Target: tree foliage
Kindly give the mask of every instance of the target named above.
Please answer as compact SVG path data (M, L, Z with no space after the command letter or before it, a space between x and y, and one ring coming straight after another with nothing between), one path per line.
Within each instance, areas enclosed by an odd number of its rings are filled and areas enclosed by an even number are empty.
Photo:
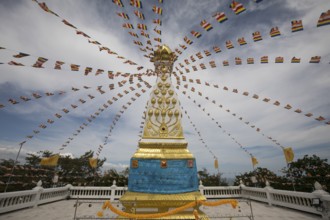
M9 187L7 191L13 191L31 189L36 186L36 183L41 180L44 188L52 187L54 185L60 186L68 184L79 185L97 185L96 183L100 178L101 168L106 160L107 159L98 159L96 168L92 168L89 164L89 158L93 157L94 153L93 151L89 151L76 158L71 158L70 156L60 157L58 161L58 165L56 167L40 166L41 157L50 157L54 153L50 151L40 151L35 154L27 154L24 165L20 165L16 164L13 174L10 173L14 163L12 159L6 160L2 160L0 164L0 191L4 190L5 185L8 181L10 176ZM58 181L56 185L53 181L55 175L58 175Z
M222 175L220 173L216 174L209 174L208 170L205 168L201 169L203 170L198 171L199 178L204 186L228 186L226 179L221 177Z
M236 176L235 185L239 185L241 179L246 186L266 187L265 186L266 179L272 187L276 189L287 190L293 190L306 192L310 192L314 191L314 183L317 181L322 185L323 189L329 192L330 186L330 166L327 162L327 159L321 159L315 155L310 156L306 155L304 157L293 162L288 165L288 167L284 167L281 171L285 174L283 176L279 176L265 168L259 167L253 171L249 172ZM251 182L254 177L257 182Z
M322 159L315 155L309 156L304 154L304 157L294 162L290 163L288 167L282 169L284 174L285 172L286 177L294 182L296 190L301 191L310 192L314 190L314 183L317 181L322 185L324 190L329 191L330 189L330 166L327 162L327 159Z
M254 187L265 187L266 185L266 181L268 181L273 188L280 189L285 189L283 182L284 183L288 181L284 179L266 168L257 167L254 171L249 172L236 176L234 184L237 185L241 184L240 183L240 179L242 181L244 185Z

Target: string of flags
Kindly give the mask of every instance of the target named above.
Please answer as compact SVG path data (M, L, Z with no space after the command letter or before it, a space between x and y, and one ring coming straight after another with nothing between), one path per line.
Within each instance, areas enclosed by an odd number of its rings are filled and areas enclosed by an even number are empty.
M235 15L238 15L245 11L246 11L246 9L241 2L233 1L232 2L229 6L229 8L231 8ZM228 20L228 19L227 15L223 12L217 11L211 16L211 20L216 20L216 22L221 24L222 23ZM201 28L205 30L207 32L213 29L211 22L207 21L210 19L203 19L200 23ZM194 37L198 38L201 37L201 33L197 31L193 30L192 29L191 33ZM183 39L185 43L189 46L190 45L194 42L191 40L186 36ZM179 44L179 45L183 50L187 49L187 46ZM176 51L178 54L179 57L182 53L183 52L178 49ZM254 1L257 3L261 2L261 0L257 0L259 1Z
M61 19L64 24L74 29L77 35L81 35L86 38L87 38L88 42L89 43L93 44L101 48L102 48L108 52L108 54L113 55L118 55L117 58L119 57L118 53L112 50L105 46L104 46L98 41L94 39L93 39L87 34L80 30L74 25L72 24L67 20L63 18L56 13L51 10L46 4L45 2L40 3L38 0L32 0L39 5L41 9ZM102 50L100 49L100 53Z
M41 128L42 130L45 129L51 125L57 120L61 119L64 116L63 113L66 114L67 114L72 110L73 110L79 106L77 105L82 105L86 103L88 99L82 99L82 98L78 100L79 102L79 104L73 104L71 104L71 110L68 109L70 108L62 108L61 112L58 112L53 115L56 117L52 118L48 118L46 122L40 124L38 127ZM37 130L33 130L33 134L28 135L26 138L31 139L35 137L35 136L41 132L41 130L39 129L35 129ZM94 96L91 95L90 94L89 99L94 99Z
M184 112L188 119L190 123L194 129L196 133L199 137L199 141L201 141L201 142L206 149L207 149L214 159L214 165L215 169L218 169L218 159L216 155L214 153L208 146L204 140L202 136L200 131L198 130L196 125L192 122L191 118L188 114L187 110L186 110L181 106L182 111Z
M211 120L215 122L219 129L220 127L224 133L233 141L241 148L239 149L245 150L243 151L252 157L250 158L255 158L252 153L251 153L239 142L237 140L232 134L225 129L224 129L222 125L211 116L210 113L206 112L205 108L201 108L203 107L195 101L197 100L193 100L189 95L187 95L185 91L182 91L182 93L198 107L204 112L205 112L206 115L211 118ZM216 157L215 160L217 160Z
M85 126L86 128L89 122L90 123L94 121L104 110L110 106L115 102L121 99L124 95L123 95L119 92L117 95L112 97L112 99L110 99L104 104L93 114L88 118L87 119L88 123L83 123L75 132L72 137L71 135L66 142L62 144L61 148L58 150L62 150L66 147L67 147L71 140L72 141L74 139L74 135L75 136L78 136L84 128ZM130 91L125 89L123 92L126 96L129 92L130 94ZM129 88L132 92L133 90L134 92L135 88L131 86Z
M262 101L266 103L272 104L275 106L279 107L281 106L281 102L277 100L276 99L273 103L269 97L263 98L261 98L261 96L257 94L252 94L254 95L249 96L254 99ZM303 112L304 111L299 108L295 109L292 104L287 104L282 107L287 110L291 110L295 112L296 113L301 114L303 113L305 117L311 118L314 114L310 112L308 112L304 114ZM223 86L223 90L226 91L232 91L232 93L236 94L240 94L246 97L248 97L250 94L251 93L247 91L243 91L242 93L239 93L238 89L234 88L235 89L231 89L227 86ZM317 120L315 121L324 122L325 120L325 124L330 125L330 120L326 121L326 118L322 116L319 116L313 119ZM189 81L189 83L201 84L203 82L199 79L195 79L195 81L192 79L188 79ZM222 88L217 84L213 84L213 87L218 89ZM184 82L188 81L187 80L186 76L182 76L182 81ZM210 83L209 83L205 81L204 82L206 86L210 86ZM186 86L187 89L188 87L188 85L184 85ZM193 90L195 90L193 86ZM200 95L203 93L199 93Z
M134 39L133 42L135 45L140 46L139 50L145 53L147 53L143 56L149 59L152 54L148 52L149 49L152 53L153 51L153 47L156 46L160 46L157 44L162 42L162 41L160 37L151 38L149 33L147 32L148 28L145 24L141 23L137 23L137 29L140 30L140 35L144 37L145 37L146 43L144 43L139 40L135 39L140 38L138 33L134 32L133 33L134 27L135 26L131 23L127 22L123 24L122 23L122 27L129 30L128 34L129 33L132 38ZM143 9L142 2L133 0L134 1L130 1L130 5L138 9L134 10L134 15L141 21L147 20L146 19L145 14L143 14ZM117 15L125 20L130 20L130 15L124 12L116 12ZM156 14L161 15L163 10L161 7L154 5L152 9ZM161 19L157 18L152 20L152 23L157 25L161 27L162 23ZM113 3L123 8L124 10L124 4L123 6L122 2L113 1ZM159 35L161 35L161 30L156 28L158 27L157 26L152 30ZM151 39L155 41L156 45L152 44ZM151 47L147 46L147 44L151 46ZM164 2L160 2L158 3L162 3ZM139 9L141 10L136 10Z
M190 65L190 63L188 59L184 59L184 65L183 63L179 63L180 69L184 68L184 69L186 73L190 73L192 71L206 70L207 68L205 64L204 63L200 63L198 69L198 65L193 65L191 66L192 70L190 70L188 66ZM231 65L229 61L230 60L223 60L220 64L216 64L216 61L212 60L208 62L211 68L217 68L221 66L226 67ZM317 64L321 63L321 56L312 56L309 61L308 63L313 64ZM262 64L268 64L270 63L269 58L268 56L261 56L260 59L259 63ZM275 57L274 62L276 64L281 64L285 63L285 58L281 56L277 56L279 57ZM239 57L235 57L234 61L232 65L237 65L235 66L243 65L243 59ZM301 63L301 58L295 57L294 55L289 62L293 64ZM250 57L246 59L246 64L255 64L258 62L252 57ZM196 53L197 58L202 59L204 58L201 52ZM205 56L210 56L210 53L207 49L203 52L207 55ZM181 70L176 66L176 70L180 72L180 74L183 74L183 71ZM192 56L190 57L192 62L194 62L197 60Z
M86 86L86 85L80 88L78 87L71 87L71 89L70 91L66 91L60 90L62 91L44 92L33 92L31 96L19 96L20 100L12 98L8 99L8 102L14 105L21 103L20 99L21 100L25 102L27 102L33 100L38 100L41 98L45 97L49 97L57 95L62 95L69 94L71 90L71 92L77 92L83 89L86 90L94 89L100 93L103 94L104 92L102 89L103 86L97 86L96 89L90 86ZM123 80L117 84L119 85L120 87L126 83L127 82ZM109 84L109 89L110 87L112 91L114 88L114 84ZM0 108L4 108L6 106L5 105L0 103ZM72 104L71 106L72 108L76 108L79 106ZM90 94L87 96L92 99L95 98ZM129 82L132 84L133 82L134 81ZM133 79L133 74L132 77Z
M317 23L316 27L321 27L330 24L330 9L328 11L321 13L320 17ZM291 20L291 33L299 32L304 30L304 28L302 20ZM236 14L239 14L246 10L242 4L234 1L232 2L231 7ZM218 23L222 23L228 20L228 19L224 12L216 12L212 17L216 19ZM284 37L281 32L277 26L271 28L269 34L270 38L278 38L279 36L283 38ZM263 40L262 35L260 31L256 31L252 33L252 42L257 42ZM208 32L213 29L212 24L204 19L200 24L202 28ZM249 44L244 37L239 37L237 40L239 46L243 46ZM229 50L235 48L233 41L227 40L225 43L225 47ZM191 32L192 36L197 39L201 37L202 35L200 32L193 30ZM186 44L190 45L194 42L185 35L184 40ZM179 49L175 51L178 53L178 56L183 53ZM183 46L179 45L183 50L187 49L187 46L181 47ZM219 48L219 46L214 46ZM220 50L219 52L221 52L221 48ZM192 55L188 55L188 57Z
M99 156L102 151L103 147L107 144L112 133L117 123L121 117L131 104L138 99L142 95L138 92L137 92L133 95L136 97L131 97L130 101L129 101L124 105L121 108L117 113L113 119L109 129L109 133L105 136L104 141L104 143L100 145L99 146L96 153L97 157ZM141 81L145 84L144 85L149 89L153 87L147 82L143 80ZM143 86L139 83L136 84L137 88L141 88ZM144 93L148 90L145 90L143 87L140 91L142 92L140 93ZM131 92L132 91L136 90L132 87Z
M144 126L145 125L146 113L147 109L147 105L145 105L145 108L141 117L140 127L138 135L139 139L139 141L141 140Z
M85 76L89 75L93 72L93 68L87 66L83 69L83 65L77 64L68 64L68 66L65 66L66 63L62 61L57 60L55 61L54 59L54 65L53 69L58 70L65 70L70 71L77 72L81 70L83 71ZM28 66L36 68L46 68L44 65L46 62L50 60L50 59L42 57L38 57L35 63L31 65L26 65L22 63L14 61L11 61L7 63L8 65L17 66ZM105 73L106 72L109 74L113 74L113 71L109 70L105 70L100 68L94 68L95 69L95 76L101 75ZM15 52L18 54L14 54L13 57L18 59L30 56L31 57L36 57L36 56L21 52ZM130 60L123 60L123 63L127 63L131 65L137 65L137 64ZM5 48L0 46L0 50L3 49L13 51L15 50ZM137 66L137 70L140 70L144 68L143 66L139 66L138 68ZM120 59L124 59L124 57L119 57ZM119 75L123 75L122 73Z
M63 113L66 114L68 114L71 110L75 110L79 105L82 105L86 103L87 101L85 100L91 100L95 98L93 95L90 94L86 96L90 99L86 99L80 98L78 101L79 104L72 104L70 105L71 109L69 107L63 108L62 108L61 112L58 112L53 115L56 116L52 118L48 118L46 122L40 124L38 127L41 128L42 130L47 128L48 126L52 125L55 121L60 119L63 117ZM27 139L23 142L25 143L28 140L33 138L41 132L41 130L39 129L35 129L37 130L33 130L33 133L29 135L26 136ZM105 93L105 92L101 87L103 86L99 86L98 90L101 95ZM119 85L123 86L123 82L118 82ZM95 114L99 114L97 111ZM125 79L124 82L126 82ZM66 141L69 142L71 141ZM87 126L86 124L85 126Z
M107 108L115 102L122 98L124 96L130 93L130 91L126 89L123 91L124 95L119 92L117 95L112 97L112 99L110 99L100 108L93 114L86 120L90 123L98 116L103 112L105 108ZM73 134L73 136L72 136L68 138L69 140L62 144L60 150L63 150L65 146L66 148L70 142L70 140L73 140L74 136L78 136L84 128L85 125L85 127L89 124L83 123L84 126L80 126L78 130L75 131L77 132ZM128 88L132 91L136 90L135 89L135 88L131 86ZM115 88L110 88L110 90L113 90ZM139 84L136 85L139 87Z
M247 121L243 123L251 128L257 130L255 131L261 134L261 135L265 137L270 141L274 143L278 146L279 146L283 149L284 147L275 139L270 136L265 135L261 130L260 128L255 126L249 123L251 122ZM244 119L235 113L231 113L231 111L230 109L226 109L225 111L230 114L234 117L238 118L241 121L245 120ZM203 97L203 96L202 92L198 91L196 91L194 87L192 87L191 90L193 93L198 92L198 95L202 97ZM212 104L217 105L217 107L224 109L224 106L221 104L218 105L217 104L215 100L212 100ZM184 87L186 89L188 89L188 84L185 84ZM210 101L209 98L210 97L204 97L207 101ZM178 81L181 79L178 77L176 77L177 81ZM180 84L178 83L177 89L181 88L179 86ZM183 91L183 92L186 96L187 91ZM209 87L209 84L208 85Z

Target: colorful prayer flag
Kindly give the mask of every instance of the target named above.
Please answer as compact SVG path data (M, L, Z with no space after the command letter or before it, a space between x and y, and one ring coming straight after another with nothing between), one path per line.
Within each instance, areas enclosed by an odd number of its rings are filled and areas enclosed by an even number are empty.
M227 42L226 40L226 45L227 49L231 49L234 48L234 47L231 41L229 39Z
M33 67L38 68L45 68L42 66L48 59L41 57L40 56L34 65L33 63Z
M161 30L156 29L156 26L153 30L158 34L161 35Z
M293 161L294 157L294 153L291 147L286 147L288 148L283 148L283 150L285 157L287 163L289 163Z
M179 44L180 47L185 50L188 48L184 45Z
M124 20L129 20L129 17L126 13L122 12L121 13L117 12L115 13L120 17L126 19Z
M162 8L161 7L153 6L152 10L153 10L154 13L162 15Z
M311 59L309 63L320 63L321 57L322 56L313 56L315 57L311 57Z
M254 64L254 58L247 58L247 64Z
M134 10L134 13L139 19L144 20L145 20L145 17L143 13L137 10Z
M57 154L49 157L45 157L41 159L40 164L40 165L45 166L57 166L58 160L60 156L58 155L60 154Z
M261 63L264 64L268 63L268 56L262 56L261 59Z
M246 10L242 4L237 2L233 0L231 4L230 3L230 7L235 13L237 15L245 11Z
M261 41L262 39L262 37L259 31L257 31L253 33L252 34L254 42Z
M24 64L13 61L11 61L7 63L10 65L19 66L24 66Z
M284 58L280 56L281 57L276 57L275 59L275 63L283 63L284 62Z
M137 8L142 8L142 2L139 0L130 0L130 5Z
M134 29L133 25L129 23L125 23L121 26L124 28L130 29Z
M300 63L301 58L292 57L294 58L291 59L291 63Z
M214 168L217 169L218 169L219 165L218 167L218 159L215 159L214 162Z
M72 64L69 66L71 67L71 71L79 71L79 69L80 65Z
M97 164L98 158L89 158L89 164L92 168L96 168L97 166Z
M292 32L302 31L303 29L303 27L302 20L295 20L291 21L291 28Z
M212 16L215 17L216 20L220 23L224 22L224 21L228 20L228 19L225 14L224 12L217 12Z
M207 31L209 31L213 29L212 25L208 22L206 20L202 20L200 23L201 26Z
M16 58L20 58L25 57L30 55L25 53L19 52L20 53L12 56Z
M242 38L238 38L238 42L240 46L244 45L248 44L247 43L244 38L245 37L240 37Z
M210 56L211 54L208 50L204 50L204 52L206 56Z
M91 67L87 67L86 66L84 75L87 76L92 70L92 68Z
M77 36L78 35L82 35L87 38L90 38L90 36L81 31L77 30L76 31Z
M153 23L156 24L160 25L161 26L162 25L162 21L159 19L153 19Z
M125 7L124 6L121 0L112 0L113 3L121 7Z
M258 164L258 161L255 157L251 156L251 160L252 160L253 167Z
M41 2L43 3L38 3L38 4L43 10L52 14L58 17L59 17L58 14L57 14L49 9L47 5L45 4L47 3Z
M184 39L185 42L189 45L190 45L194 42L192 41L185 36Z
M195 37L198 38L202 36L200 32L192 31L191 30L191 34Z
M137 27L139 28L137 29L143 30L147 30L147 26L144 24L138 23Z
M235 64L237 65L241 65L242 63L242 62L241 58L237 57L235 57Z
M54 69L61 70L61 66L65 63L61 61L60 61L56 61Z
M270 32L270 36L273 37L280 36L281 34L277 26L272 28L271 28Z
M78 29L76 27L64 19L61 21L68 26L73 27L71 28Z
M213 50L217 53L221 52L221 49L219 47L215 46L214 45Z
M330 23L330 10L326 11L328 12L324 12L321 14L317 24L317 27L320 27L325 25L329 25Z

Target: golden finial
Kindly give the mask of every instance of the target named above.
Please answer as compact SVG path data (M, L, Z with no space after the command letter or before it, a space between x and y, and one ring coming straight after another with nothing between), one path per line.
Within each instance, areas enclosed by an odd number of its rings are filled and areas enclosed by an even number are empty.
M166 45L161 45L163 46L159 46L157 50L154 52L154 56L151 58L151 62L162 61L170 61L172 63L176 60L176 56L174 52L172 52L170 48Z

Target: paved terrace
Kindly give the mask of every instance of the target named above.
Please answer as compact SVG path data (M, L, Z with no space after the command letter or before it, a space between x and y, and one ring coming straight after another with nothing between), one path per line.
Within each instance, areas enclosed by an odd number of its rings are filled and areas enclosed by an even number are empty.
M76 200L64 200L48 204L42 205L36 208L29 208L0 215L0 219L9 220L18 220L22 219L29 220L46 220L44 219L53 220L69 220L74 218ZM251 204L254 217L255 220L281 220L285 219L292 220L311 220L322 219L320 216L290 209L277 207L257 202L252 202ZM247 217L234 217L230 218L229 216L251 216L250 206L245 202L241 201L239 205L241 207L234 209L229 205L224 205L216 207L203 207L200 209L213 219L238 219L242 220L251 218ZM97 218L96 213L101 210L101 208L103 201L89 200L81 200L82 204L77 207L76 219L90 219ZM109 210L105 210L103 219L114 219L117 217Z

